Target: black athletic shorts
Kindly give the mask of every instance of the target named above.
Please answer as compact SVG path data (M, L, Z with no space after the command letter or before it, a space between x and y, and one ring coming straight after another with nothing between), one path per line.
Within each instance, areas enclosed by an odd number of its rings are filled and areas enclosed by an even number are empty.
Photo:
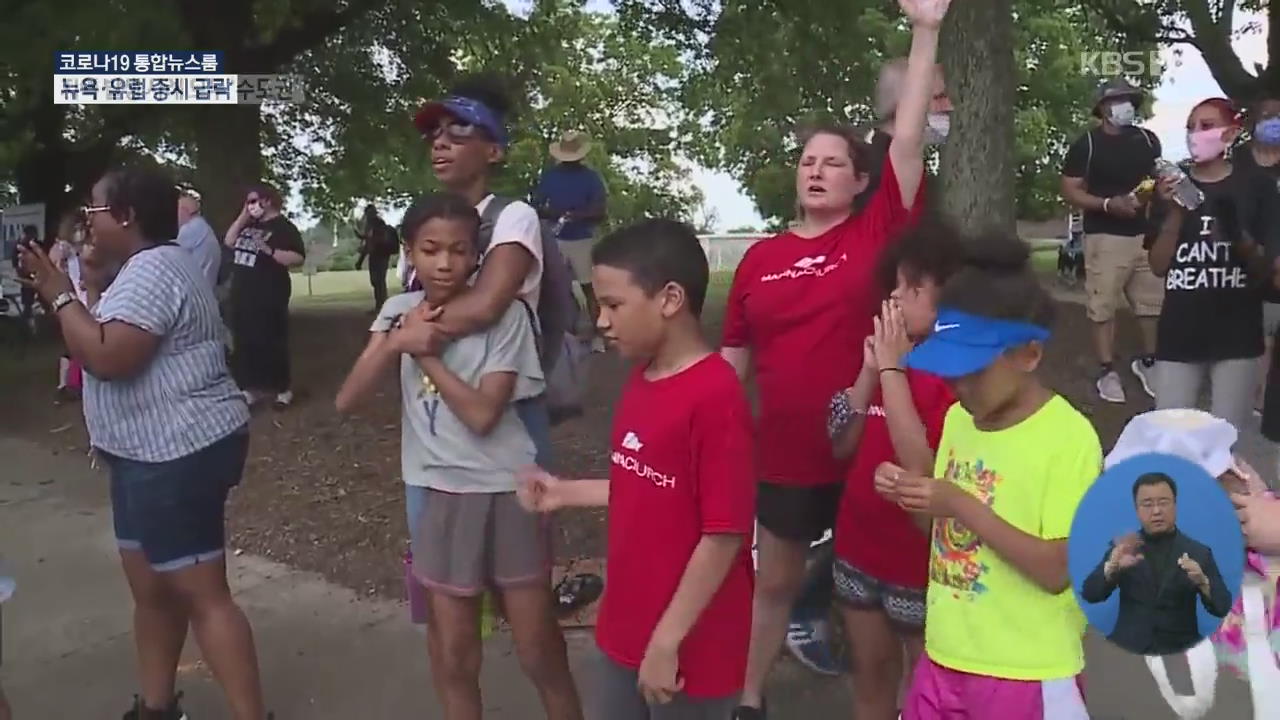
M821 538L826 531L833 528L843 486L839 482L826 485L805 487L794 487L761 480L758 485L757 504L757 518L760 525L774 535L782 539L795 542L811 543Z

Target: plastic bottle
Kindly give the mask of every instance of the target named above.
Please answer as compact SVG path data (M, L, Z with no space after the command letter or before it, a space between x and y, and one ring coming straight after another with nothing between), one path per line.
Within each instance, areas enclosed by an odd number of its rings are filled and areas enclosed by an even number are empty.
M1174 202L1187 210L1195 210L1204 202L1205 198L1203 193L1186 172L1176 164L1162 158L1155 161L1155 175L1162 181L1173 177Z

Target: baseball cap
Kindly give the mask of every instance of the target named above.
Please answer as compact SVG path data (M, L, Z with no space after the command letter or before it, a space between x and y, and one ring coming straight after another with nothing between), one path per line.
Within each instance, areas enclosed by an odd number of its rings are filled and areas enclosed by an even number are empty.
M905 361L909 367L946 378L955 378L979 372L987 367L1000 355L1009 349L1034 341L1046 342L1051 334L1048 329L1026 322L985 317L943 307L939 309L933 331L928 338L909 353Z
M482 128L500 145L505 148L508 144L508 136L500 115L486 104L476 99L459 96L452 96L443 100L430 102L423 105L414 116L415 127L425 136L436 126L442 117L449 116Z
M1104 469L1108 469L1128 459L1141 455L1154 453L1172 455L1194 463L1216 478L1229 470L1236 470L1232 449L1238 438L1238 430L1229 422L1199 409L1167 409L1151 411L1137 415L1126 425L1112 450L1105 458Z

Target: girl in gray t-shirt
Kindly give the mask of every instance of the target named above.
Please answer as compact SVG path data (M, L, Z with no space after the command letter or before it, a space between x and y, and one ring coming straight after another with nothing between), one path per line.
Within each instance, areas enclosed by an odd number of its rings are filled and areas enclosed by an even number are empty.
M465 292L478 260L479 217L469 201L449 193L422 197L405 214L401 236L423 289L389 298L371 327L368 345L350 372L335 402L339 411L347 411L359 398L371 396L381 376L398 363L402 404L402 473L411 498L421 495L410 517L414 578L429 590L429 630L446 656L431 666L447 706L471 709L459 715L481 715L478 668L471 678L461 678L458 668L472 667L468 659L481 654L479 624L486 592L496 590L511 622L521 658L537 658L534 681L549 717L564 717L566 707L581 708L568 667L563 637L552 611L550 532L545 519L522 510L515 495L517 471L535 465L535 445L516 412L515 401L540 395L545 384L537 348L535 311L517 298L490 328L463 337L444 338L432 320L447 312L451 301Z

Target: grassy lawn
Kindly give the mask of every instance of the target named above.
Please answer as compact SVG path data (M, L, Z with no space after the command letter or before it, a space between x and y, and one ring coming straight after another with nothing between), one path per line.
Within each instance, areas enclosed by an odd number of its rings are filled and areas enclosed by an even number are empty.
M293 287L292 306L296 309L320 308L335 309L346 307L360 308L372 304L372 291L369 285L367 270L319 272L310 278L300 273L292 273ZM716 318L723 308L724 299L732 279L732 272L712 272L707 308L712 318ZM1057 247L1041 247L1032 252L1032 264L1037 273L1050 275L1056 272ZM393 268L388 275L388 292L394 295L401 289Z

